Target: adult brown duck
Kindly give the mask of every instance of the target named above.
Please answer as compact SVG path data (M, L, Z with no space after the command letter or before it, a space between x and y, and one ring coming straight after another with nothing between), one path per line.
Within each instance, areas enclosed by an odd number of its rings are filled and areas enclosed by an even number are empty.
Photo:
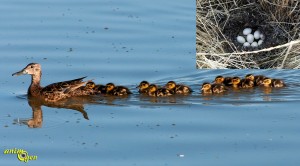
M84 82L83 79L87 77L82 77L77 79L60 82L54 83L44 87L43 88L40 84L42 72L41 69L41 65L37 63L29 63L25 68L20 71L13 74L11 75L14 76L24 75L26 74L31 75L31 83L29 87L27 92L30 97L37 97L49 102L53 102L66 98L74 96L80 96L87 95L87 93L85 93L85 88L80 88L90 81L88 81Z

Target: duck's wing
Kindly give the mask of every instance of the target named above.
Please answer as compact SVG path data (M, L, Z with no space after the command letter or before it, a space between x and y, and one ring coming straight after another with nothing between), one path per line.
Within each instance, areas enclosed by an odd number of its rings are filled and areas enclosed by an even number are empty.
M80 77L82 78L60 82L54 83L47 86L42 89L41 92L43 94L59 94L64 95L62 94L67 94L77 89L87 83L82 80L87 77Z

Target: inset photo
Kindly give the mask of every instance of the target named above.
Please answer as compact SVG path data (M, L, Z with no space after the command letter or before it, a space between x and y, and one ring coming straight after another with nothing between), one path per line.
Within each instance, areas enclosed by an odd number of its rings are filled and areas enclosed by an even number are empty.
M230 0L196 0L196 64L198 69L288 69L300 69L300 1L296 0Z

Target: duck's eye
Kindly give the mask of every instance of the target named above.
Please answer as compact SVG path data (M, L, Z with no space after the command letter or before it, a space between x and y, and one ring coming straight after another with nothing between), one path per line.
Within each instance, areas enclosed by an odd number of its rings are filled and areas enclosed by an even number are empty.
M30 67L33 68L33 66Z

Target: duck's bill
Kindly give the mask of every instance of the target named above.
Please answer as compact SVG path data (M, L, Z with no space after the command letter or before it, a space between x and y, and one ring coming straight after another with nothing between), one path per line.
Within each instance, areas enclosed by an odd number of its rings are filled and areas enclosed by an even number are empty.
M18 72L12 74L12 76L18 76L23 75L28 73L24 70L22 70Z

